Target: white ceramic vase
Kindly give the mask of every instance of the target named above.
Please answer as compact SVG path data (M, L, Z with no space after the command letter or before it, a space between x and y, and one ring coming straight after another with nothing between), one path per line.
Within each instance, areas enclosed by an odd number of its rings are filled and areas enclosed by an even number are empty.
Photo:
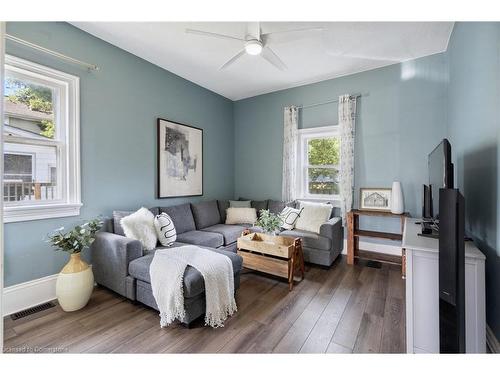
M62 309L67 312L79 310L85 306L88 302L92 293L94 285L94 279L91 266L82 260L79 253L77 254L71 254L70 260L59 274L56 283L56 295L59 303Z
M391 212L394 214L402 214L404 211L404 203L401 183L398 181L394 181L392 185L391 204Z

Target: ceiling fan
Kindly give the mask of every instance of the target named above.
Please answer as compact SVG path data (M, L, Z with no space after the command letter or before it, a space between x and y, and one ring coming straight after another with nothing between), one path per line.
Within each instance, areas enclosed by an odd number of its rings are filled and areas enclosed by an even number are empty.
M243 43L243 49L222 65L219 69L225 69L246 54L251 55L260 55L267 61L280 70L286 70L287 66L273 50L269 46L270 39L276 35L280 34L297 33L304 33L313 31L323 31L324 27L311 27L265 33L261 32L260 22L249 22L247 25L247 30L245 38L240 38L234 36L187 28L185 31L187 33L216 38L239 41Z

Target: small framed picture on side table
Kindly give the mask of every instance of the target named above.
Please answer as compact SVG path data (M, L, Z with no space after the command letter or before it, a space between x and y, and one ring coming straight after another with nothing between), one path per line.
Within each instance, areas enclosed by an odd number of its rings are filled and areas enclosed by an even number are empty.
M360 188L359 210L382 211L390 211L391 207L391 198L392 188Z

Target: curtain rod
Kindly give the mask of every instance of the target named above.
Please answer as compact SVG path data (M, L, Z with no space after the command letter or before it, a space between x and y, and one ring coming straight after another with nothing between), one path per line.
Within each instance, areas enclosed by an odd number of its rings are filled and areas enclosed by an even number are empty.
M298 109L302 109L307 108L318 106L333 103L337 103L338 101L338 99L332 99L334 100L330 100L323 102L306 105L297 106ZM368 96L368 93L363 94L360 93L356 94L350 95L351 98L356 98L364 96Z
M56 57L60 59L68 61L75 64L84 66L88 69L97 71L100 69L97 65L78 60L76 59L60 53L46 48L11 35L5 33L5 39L34 49Z

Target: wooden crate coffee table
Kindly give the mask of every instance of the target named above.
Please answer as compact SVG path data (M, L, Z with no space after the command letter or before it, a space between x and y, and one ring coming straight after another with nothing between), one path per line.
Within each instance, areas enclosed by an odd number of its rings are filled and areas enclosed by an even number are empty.
M237 241L237 252L243 259L243 267L284 278L288 279L289 290L292 290L296 271L300 271L302 280L305 274L302 242L300 238L296 238L284 236L276 236L259 233L255 233L243 232L242 236Z

